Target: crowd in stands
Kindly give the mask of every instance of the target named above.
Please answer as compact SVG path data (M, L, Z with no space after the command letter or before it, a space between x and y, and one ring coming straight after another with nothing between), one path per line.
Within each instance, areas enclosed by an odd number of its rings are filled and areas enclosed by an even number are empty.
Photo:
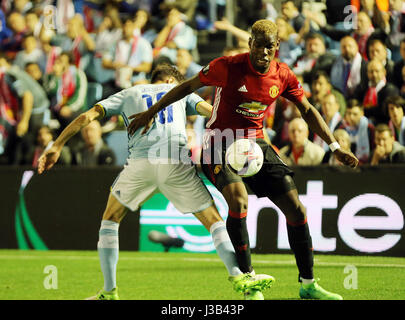
M359 158L360 164L405 163L405 0L329 0L313 1L285 0L279 1L237 0L231 1L215 0L0 0L0 165L29 165L35 167L40 154L77 115L91 107L98 101L133 85L150 82L151 71L160 63L174 64L186 78L192 77L202 69L199 59L198 32L229 32L232 36L234 45L216 53L216 57L248 52L249 28L257 19L268 19L277 23L280 41L277 59L290 67L298 77L310 101L320 112L342 148L350 150ZM324 142L308 129L295 105L282 97L266 110L264 121L264 132L288 165L340 165ZM113 165L120 164L115 133L125 131L123 120L118 117L93 122L65 147L59 161L60 165ZM206 120L198 115L188 118L189 145L197 162ZM213 99L213 88L202 88L198 93L210 103ZM226 6L231 4L235 15L234 24L225 18ZM120 143L126 149L126 137L124 133Z

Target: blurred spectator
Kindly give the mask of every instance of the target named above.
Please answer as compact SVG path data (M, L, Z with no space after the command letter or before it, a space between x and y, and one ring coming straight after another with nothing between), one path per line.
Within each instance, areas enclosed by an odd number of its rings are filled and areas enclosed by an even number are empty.
M67 30L66 34L56 34L52 39L50 44L61 47L63 51L71 52L73 57L73 63L79 68L85 71L88 66L93 55L93 51L95 50L95 42L91 35L87 31L84 26L83 19L80 15L77 14L72 18L69 21L67 25Z
M325 152L322 147L319 146L308 140L309 132L308 126L306 122L301 118L294 118L289 124L289 134L290 144L280 149L280 156L283 161L288 165L317 165L321 163L324 156Z
M367 62L362 57L359 51L358 45L356 41L353 37L347 36L340 41L341 49L341 54L334 63L331 70L331 81L333 86L341 91L346 98L350 98L353 94L359 84L367 81Z
M40 68L38 64L35 62L30 62L25 65L25 70L34 80L38 82L38 83L42 88L43 84L43 73Z
M56 59L60 54L62 50L59 46L55 46L51 44L51 40L53 37L55 33L54 31L43 27L42 26L39 37L40 41L40 46L46 57L46 59L45 57L46 63L45 67L44 74L49 74L52 72L54 63L55 63Z
M392 46L393 60L397 62L400 58L399 50L401 41L405 39L405 25L404 21L405 17L405 2L401 0L389 0L389 11L390 15L388 28L386 30L388 34L391 46Z
M30 130L30 132L35 133L38 128L44 124L49 117L48 113L50 104L45 92L41 85L22 69L15 65L11 65L4 56L0 56L0 67L5 71L6 79L12 91L10 92L13 93L19 102L21 115L20 113L20 121L17 127L17 135L22 136ZM25 123L28 119L30 122Z
M370 154L372 149L374 145L374 126L364 115L364 108L358 100L353 99L348 101L347 107L343 123L341 128L347 131L350 137L351 141L351 149L358 159L360 164L366 164L369 160Z
M342 125L343 118L340 112L340 106L335 95L333 93L329 93L323 98L321 108L321 113L323 117L331 132L333 132ZM314 143L322 147L326 151L330 150L328 144L324 141L317 135L315 133L313 140Z
M160 31L154 41L154 57L165 56L169 58L174 65L176 63L177 55L177 49L186 49L190 51L194 50L197 44L197 40L193 29L189 26L182 20L182 16L180 11L176 8L172 8L168 13L166 19L166 24Z
M388 18L387 12L389 8L389 0L356 0L354 1L352 0L352 5L356 7L357 12L364 11L371 19L373 24L376 29L384 29L386 24L384 20Z
M316 107L318 111L321 111L321 106L323 98L329 93L333 93L340 107L339 110L340 114L343 115L345 114L346 106L346 101L342 93L335 89L332 85L329 77L327 73L323 71L317 71L314 75L312 79L311 88L311 96L309 100L312 105Z
M145 10L138 10L135 15L134 20L134 26L135 32L142 35L142 37L146 39L148 42L152 44L157 35L157 33L153 24L151 20L150 13Z
M114 3L115 2L110 2L106 4L103 11L104 11L104 17L108 17L111 19L112 23L112 28L115 29L122 29L122 22L120 16L120 14L118 8Z
M384 124L378 124L375 129L375 142L376 146L373 152L371 160L371 165L392 164L396 164L405 163L405 147L401 146L399 142L395 141L394 137L388 125Z
M177 61L176 65L180 73L187 79L192 77L199 73L203 66L200 65L193 61L193 57L189 51L185 49L178 49L177 54ZM196 91L203 99L209 99L212 92L212 87L203 87Z
M8 41L9 37L10 39L12 35L12 30L8 28L5 15L2 9L0 7L0 48L3 48L3 43Z
M334 136L343 151L344 150L350 152L351 150L351 142L349 134L343 129L338 129L333 132ZM343 165L336 157L334 153L328 148L322 161L323 164L328 164L334 166L339 165Z
M51 18L55 20L55 24L56 30L58 34L62 34L66 33L68 29L68 25L71 19L74 17L75 13L75 9L73 0L57 0L50 4L55 4L56 10L50 13L54 15L55 16Z
M274 117L270 124L266 124L266 128L271 127L272 132L268 129L268 134L271 139L272 143L278 147L279 149L286 145L290 142L289 135L289 124L293 119L302 117L298 109L295 104L291 103L288 99L282 98L277 99L274 111ZM268 107L272 108L273 106Z
M313 21L319 24L321 28L321 32L332 39L334 41L340 41L343 37L348 36L352 36L356 41L358 45L360 54L362 55L363 59L368 60L367 51L367 42L370 37L375 31L371 20L367 13L363 11L361 11L355 15L355 22L353 25L353 29L347 29L337 28L328 24L323 25L322 23L317 20L315 20L313 14L309 12L308 17Z
M357 42L359 47L359 51L363 58L367 60L368 60L367 51L367 42L375 30L372 23L371 19L365 11L362 11L357 14L357 27L353 34L352 35Z
M395 85L387 81L386 76L386 71L382 63L378 60L374 59L369 62L367 66L367 73L368 83L361 84L356 90L354 96L359 100L363 102L365 116L375 124L380 123L388 123L388 115L384 113L383 105L386 98L390 96L398 95L399 92Z
M41 86L24 71L17 66L11 64L3 54L0 57L0 79L1 87L0 98L1 120L3 127L1 140L3 145L0 149L7 150L6 155L8 163L13 164L19 164L21 161L21 155L26 147L30 144L37 129L45 123L47 113L49 106L49 102L45 93Z
M38 39L42 26L42 24L38 16L34 11L29 11L25 16L25 20L28 31L28 34L32 34L34 37Z
M18 52L13 63L19 67L19 68L24 69L26 64L34 62L38 64L43 72L45 71L46 63L46 58L43 51L39 47L36 38L32 35L27 35L23 40L22 46L24 50Z
M225 17L221 20L215 21L214 24L215 29L230 32L236 39L239 45L240 46L249 48L248 47L248 42L250 37L250 33L244 30L239 28L232 24Z
M10 37L3 39L0 49L10 54L13 59L18 51L22 50L22 42L24 37L28 34L28 30L25 21L24 17L18 12L14 11L9 14L7 18L7 22L8 26L12 32L12 34L8 34Z
M144 83L146 79L146 74L150 72L152 67L152 48L149 42L142 37L139 33L135 32L135 24L131 19L127 19L123 25L123 29L122 31L123 37L115 46L111 47L111 51L103 56L103 67L115 71L115 89L111 89L113 93L118 91L124 88L128 88L134 84Z
M177 64L176 64L179 71L184 75L186 79L190 78L199 73L202 68L202 66L194 62L191 54L188 50L184 49L178 49L177 54Z
M405 99L400 96L393 96L387 98L384 105L386 110L387 110L390 118L389 125L392 131L394 137L396 141L398 141L401 145L405 146L405 116L404 112L405 108Z
M195 15L195 11L197 6L198 0L163 0L161 4L160 5L160 9L162 12L169 11L174 7L180 12L183 17L183 20L190 23L193 21Z
M97 30L95 41L95 51L94 56L85 72L89 78L89 80L103 84L110 82L109 87L114 87L115 71L111 69L107 69L103 67L103 56L108 55L112 48L116 47L117 43L122 37L122 27L116 28L113 22L113 19L108 15L106 15L100 24ZM103 97L109 96L112 92L107 89L105 89L103 93Z
M121 39L122 35L122 27L117 27L115 26L111 17L106 15L100 24L97 30L95 42L95 49L96 53L103 54L107 52Z
M63 52L56 60L54 65L52 74L46 75L45 84L48 94L52 96L52 108L53 114L59 122L62 129L68 125L75 117L87 107L86 103L87 93L87 78L84 72L75 66L73 56L67 52Z
M36 144L32 145L25 158L25 164L31 165L36 169L38 165L38 160L41 155L45 149L50 147L54 143L54 138L53 133L49 126L41 126L38 130L36 138ZM60 157L58 160L57 165L67 165L71 164L72 160L72 156L69 147L65 145L62 149Z
M394 62L390 59L388 57L388 49L384 42L382 40L378 39L373 39L367 44L367 48L368 60L374 60L374 59L378 60L382 63L385 68L386 72L386 78L388 82L393 82L394 80Z
M24 15L25 14L30 10L31 10L33 6L32 1L28 0L14 0L14 9L20 13Z
M301 1L293 0L285 0L281 1L281 11L282 15L287 22L294 28L295 32L299 32L304 25L305 21L305 17L303 16L301 12L302 8Z
M292 69L294 73L298 76L302 76L305 83L310 84L312 79L312 75L317 71L322 70L329 74L334 63L337 58L331 53L326 51L324 39L322 35L318 33L309 33L305 38L305 50L303 54L297 60L294 65Z
M299 42L299 37L291 25L283 18L280 17L275 20L278 28L278 35L280 40L279 57L280 61L285 63L289 66L292 66L293 64L302 53L302 48Z
M82 129L82 144L78 146L77 150L73 150L73 154L74 158L73 163L77 165L91 166L100 165L114 165L116 161L116 157L114 153L102 139L102 131L100 123L96 119L89 124L89 125Z
M275 22L276 19L279 15L278 11L276 10L275 5L276 4L272 3L274 1L264 1L264 3L266 10L266 15L265 19Z

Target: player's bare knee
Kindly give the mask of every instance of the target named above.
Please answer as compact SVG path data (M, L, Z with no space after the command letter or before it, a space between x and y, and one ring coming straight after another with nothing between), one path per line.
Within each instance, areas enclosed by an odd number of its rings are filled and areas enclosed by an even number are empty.
M306 211L305 207L301 204L294 209L285 214L288 222L295 224L298 223L305 221L307 217L306 215Z
M235 213L246 213L248 208L248 198L242 195L234 197L228 204L231 211Z

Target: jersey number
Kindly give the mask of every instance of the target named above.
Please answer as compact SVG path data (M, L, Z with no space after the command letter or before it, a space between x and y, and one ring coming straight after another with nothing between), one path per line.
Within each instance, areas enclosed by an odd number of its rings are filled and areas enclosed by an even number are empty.
M169 106L162 110L158 112L158 120L161 124L165 124L166 121L164 112L166 109L167 113L167 123L169 123L173 122L173 109L172 105L169 105ZM146 94L142 95L142 99L146 99L146 102L148 109L155 103L161 99L161 97L167 92L159 92L156 96L156 101L153 101L153 99L151 95Z

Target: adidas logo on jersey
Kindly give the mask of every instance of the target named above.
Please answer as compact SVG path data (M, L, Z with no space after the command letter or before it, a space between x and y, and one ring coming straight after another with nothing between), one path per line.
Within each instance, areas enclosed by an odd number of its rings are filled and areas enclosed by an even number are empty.
M240 92L248 92L248 91L245 85L244 85L237 90Z

